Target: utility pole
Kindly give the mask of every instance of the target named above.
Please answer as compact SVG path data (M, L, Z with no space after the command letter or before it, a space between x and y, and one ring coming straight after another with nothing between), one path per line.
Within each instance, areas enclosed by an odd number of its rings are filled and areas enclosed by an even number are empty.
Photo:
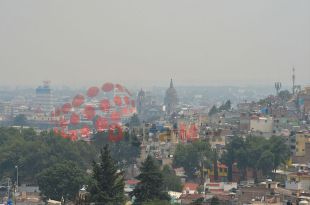
M7 192L8 198L9 200L10 196L10 178L8 178Z
M16 180L16 192L18 192L19 180L18 166L17 164L15 167L16 169L16 173L17 171L16 175L17 179Z

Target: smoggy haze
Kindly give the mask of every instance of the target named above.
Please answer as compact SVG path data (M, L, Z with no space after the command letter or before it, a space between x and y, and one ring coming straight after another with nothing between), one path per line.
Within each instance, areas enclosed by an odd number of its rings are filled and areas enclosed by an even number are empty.
M275 81L280 81L284 84L290 83L291 67L295 65L297 84L310 84L310 0L262 0L250 1L246 0L208 1L163 0L149 1L144 0L120 1L116 0L106 1L63 1L59 0L41 1L23 1L1 0L0 5L0 85L39 85L42 80L49 79L54 84L77 86L91 84L99 84L106 81L119 82L129 85L168 85L171 76L178 85L230 85L253 84L271 84Z

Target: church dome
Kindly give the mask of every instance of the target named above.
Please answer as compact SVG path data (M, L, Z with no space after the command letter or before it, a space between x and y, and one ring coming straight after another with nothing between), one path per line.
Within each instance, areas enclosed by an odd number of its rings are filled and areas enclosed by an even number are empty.
M170 86L166 91L164 102L164 105L165 103L167 113L170 114L174 112L178 103L178 98L176 89L174 88L172 79L171 78Z

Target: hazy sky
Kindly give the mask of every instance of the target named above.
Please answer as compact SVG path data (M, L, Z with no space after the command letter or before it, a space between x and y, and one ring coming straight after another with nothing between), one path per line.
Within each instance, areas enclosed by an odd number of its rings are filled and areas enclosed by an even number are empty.
M86 85L99 85L105 81L118 82L131 86L168 85L171 76L177 85L222 85L269 84L273 86L273 81L280 81L284 84L291 83L291 67L295 65L298 84L310 84L310 0L304 0L196 0L97 0L72 1L54 0L19 0L0 0L0 85L37 85L48 78L54 84L73 86Z

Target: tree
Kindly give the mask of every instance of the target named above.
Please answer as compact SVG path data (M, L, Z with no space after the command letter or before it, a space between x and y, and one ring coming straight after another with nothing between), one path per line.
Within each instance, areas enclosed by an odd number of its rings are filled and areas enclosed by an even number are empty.
M274 157L273 170L276 170L281 164L285 164L288 159L289 159L290 155L290 151L288 146L285 141L283 137L275 136L274 136L270 138L270 151L273 153Z
M200 198L199 198L193 201L190 205L202 205L204 202L204 198L202 197Z
M252 136L245 139L245 140L239 137L233 137L230 143L226 145L226 152L222 156L222 161L228 165L228 177L231 181L231 176L232 164L236 162L239 169L243 172L242 176L245 176L245 172L247 168L252 168L254 172L255 177L257 180L257 171L262 171L266 176L272 169L276 169L283 164L288 160L290 154L288 146L285 144L285 140L280 137L272 137L268 139Z
M218 108L218 111L229 111L231 108L231 102L232 101L228 100Z
M281 100L285 102L289 100L291 97L291 95L289 91L287 90L284 90L280 91L278 95Z
M183 167L186 173L189 178L193 179L196 174L196 173L199 169L200 171L201 180L203 181L204 175L204 168L208 165L206 164L210 164L211 152L210 146L208 142L199 140L192 143L186 144L178 144L174 154L173 165L177 167Z
M180 192L182 191L182 186L181 179L177 176L176 175L173 169L172 169L167 165L166 164L163 168L162 172L164 185L165 190L171 191L175 191Z
M24 114L21 114L17 115L14 119L14 125L19 126L24 126L28 124L28 122L27 118Z
M139 126L141 124L140 121L140 120L137 114L134 114L130 119L129 123L130 127Z
M55 164L39 173L37 177L37 180L41 193L45 199L61 200L63 198L65 202L68 200L74 200L85 181L85 173L80 169L79 169L77 165L71 162L65 162L61 163Z
M216 197L212 197L211 202L210 204L213 205L220 205L220 202L218 198Z
M243 148L245 147L244 142L244 140L240 137L234 136L231 140L231 142L227 144L226 143L225 150L226 150L222 156L222 160L228 167L228 180L231 181L232 181L232 169L233 165L235 162L237 157L237 153L238 149Z
M273 153L268 150L264 152L262 153L264 154L262 154L257 162L257 168L260 170L262 170L263 174L266 175L270 172L272 171L272 166L269 165L273 165L274 160L274 156Z
M172 204L168 201L162 200L155 200L147 202L146 202L141 205L170 205Z
M140 156L140 147L141 143L137 137L134 133L124 132L124 136L122 140L118 142L114 143L109 143L109 145L111 152L112 157L124 168L128 167L128 166L133 164L136 163L136 159Z
M111 156L108 146L106 145L100 152L100 163L93 162L93 177L92 175L93 180L89 187L91 203L92 202L109 205L119 205L124 204L125 200L124 195L124 181L123 172L118 171L115 163Z
M95 134L94 139L95 143L94 144L98 150L99 149L103 146L107 145L109 145L109 149L111 153L113 159L117 161L121 168L126 168L131 165L135 163L140 154L140 147L141 143L135 133L131 133L127 131L123 132L123 139L117 142L109 142L108 137L108 133L106 132L99 132Z
M213 105L208 114L210 116L211 116L217 113L218 111L217 107L214 105Z
M225 110L227 110L227 111L231 109L231 101L229 100L227 100L225 104Z
M151 156L148 156L144 162L143 162L141 167L140 169L141 173L139 174L137 178L140 182L136 185L135 189L130 193L130 196L135 198L134 204L136 205L140 205L146 202L150 202L156 200L158 200L169 201L170 199L169 195L165 191L163 176L159 168L159 167L155 161Z
M13 128L0 128L0 180L8 177L12 178L16 175L14 174L16 164L19 168L19 178L21 183L31 183L36 182L36 176L43 170L48 168L54 164L63 163L64 161L73 162L81 169L85 170L91 166L91 162L96 154L96 152L93 146L83 141L72 142L71 140L63 138L54 134L53 132L42 132L39 134L32 129L21 129L21 130Z

